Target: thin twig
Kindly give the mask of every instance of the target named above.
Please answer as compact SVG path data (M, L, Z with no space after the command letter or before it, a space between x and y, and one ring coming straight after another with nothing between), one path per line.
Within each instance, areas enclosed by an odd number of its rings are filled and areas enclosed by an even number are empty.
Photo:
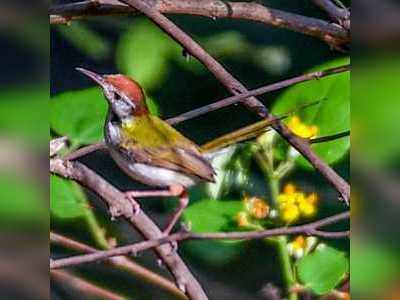
M137 0L120 0L123 2L139 10L149 18L176 41L184 47L187 52L198 59L220 82L226 86L229 91L235 95L248 92L245 86L243 85L234 77L218 62L187 34L167 18L155 9L151 7L143 1ZM272 120L272 127L290 144L310 162L316 170L320 172L325 178L336 190L340 195L339 199L343 201L348 205L350 201L350 185L341 177L328 165L315 154L311 148L308 142L296 136L278 119L271 115L263 104L253 96L242 101L245 106L259 115L260 117Z
M135 213L131 202L126 200L125 194L120 191L97 174L82 164L76 161L64 161L61 159L52 159L50 162L50 172L59 176L76 181L96 193L108 204L112 217L116 217L120 216L124 218L148 240L152 240L160 238L164 235L150 218L140 209ZM156 247L155 249L165 265L171 272L174 275L178 288L183 291L192 299L208 299L206 295L197 281L185 264L169 243Z
M314 144L315 143L322 143L331 141L339 139L350 136L350 130L346 131L331 135L323 136L311 139L310 142L310 143Z
M158 274L155 273L143 267L132 261L126 257L122 256L114 257L107 260L107 261L111 266L125 270L135 276L137 276L144 280L169 292L174 295L179 299L187 299L184 293L177 288L174 283ZM52 244L59 245L74 250L81 252L88 253L94 253L99 250L85 244L81 242L76 241L72 239L56 233L50 232L50 240Z
M349 231L339 232L327 232L319 230L320 227L327 226L349 218L351 213L347 211L318 221L303 225L288 227L284 227L257 231L245 232L232 232L204 233L180 232L155 240L150 240L126 246L115 248L110 250L100 251L91 254L79 255L62 259L51 261L50 268L55 269L70 266L78 265L84 263L102 260L110 257L129 254L133 253L136 254L140 252L160 245L166 243L188 240L244 240L261 239L274 236L289 235L295 235L300 234L318 236L326 238L343 238L349 236Z
M171 14L186 14L203 16L213 18L226 18L247 20L259 22L273 27L282 28L308 35L322 40L336 48L342 48L350 42L349 33L344 29L323 20L312 18L267 7L259 3L253 2L232 2L220 0L182 0L156 1L152 0L152 4L155 9L162 13ZM95 16L127 14L132 14L139 12L116 0L99 0L95 1L86 1L50 6L50 24L69 24L71 20L78 19L89 16Z
M233 96L231 96L204 106L182 114L167 120L166 121L171 124L176 124L222 108L239 102L249 97L262 95L270 92L279 90L286 87L299 83L315 79L319 79L328 76L345 72L350 70L350 65L345 65L338 67L332 68L321 71L312 72L274 83Z
M332 20L337 22L347 30L350 30L350 11L344 7L340 7L336 5L333 1L329 0L312 0L314 4L324 11L329 15Z
M105 142L101 142L99 143L93 144L83 147L64 156L63 159L68 160L76 160L76 159L87 155L93 152L100 150L107 150L107 148Z
M122 300L127 299L115 293L101 287L95 285L91 283L86 280L81 278L74 275L69 272L61 270L50 270L50 277L58 282L63 285L68 285L73 288L77 290L81 295L81 296L85 295L88 297L95 297L100 299L111 300Z

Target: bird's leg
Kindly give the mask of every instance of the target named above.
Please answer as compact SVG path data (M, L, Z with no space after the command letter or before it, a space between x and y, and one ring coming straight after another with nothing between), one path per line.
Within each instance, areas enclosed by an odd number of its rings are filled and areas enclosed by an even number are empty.
M174 226L178 221L184 210L187 206L189 202L189 198L187 193L183 186L176 185L174 186L170 186L170 190L173 195L179 198L179 203L171 218L163 232L165 236L169 235L172 230Z
M171 185L168 190L162 190L140 191L131 191L125 192L126 197L132 202L136 203L135 198L146 197L169 197L174 196L179 198L179 204L177 208L173 214L164 231L163 230L164 235L168 235L171 231L186 207L187 207L189 200L188 195L184 187L180 185Z

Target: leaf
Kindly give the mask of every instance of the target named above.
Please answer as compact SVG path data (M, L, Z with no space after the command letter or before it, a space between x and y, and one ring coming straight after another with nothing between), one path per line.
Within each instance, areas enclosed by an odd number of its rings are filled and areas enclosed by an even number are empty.
M378 299L391 283L391 281L399 277L399 258L394 249L391 249L381 241L372 242L370 241L351 241L351 253L357 253L357 255L351 255L351 291L359 298L366 298L366 296L371 298Z
M349 130L350 124L350 72L346 72L310 81L293 86L280 95L273 106L272 111L275 115L284 114L307 103L315 101L320 101L320 103L302 110L297 113L305 124L312 124L319 127L319 136L323 136L330 135ZM347 137L336 140L312 145L313 150L328 164L333 164L341 159L348 153L350 146L350 139ZM349 63L349 58L341 58L316 67L311 71L322 70L347 64ZM301 156L297 161L301 166L310 168L312 166Z
M107 40L97 33L82 23L78 21L74 21L68 26L58 26L57 29L71 44L84 53L94 59L99 60L106 58L110 51L110 46Z
M21 86L0 91L0 129L5 132L10 136L14 135L27 140L37 145L41 145L48 140L49 133L47 124L43 120L43 116L47 115L48 87Z
M96 87L84 90L67 92L57 95L50 100L50 126L56 133L63 136L67 136L73 145L78 146L85 144L89 144L97 142L101 140L103 136L103 125L105 121L107 108L107 104L103 97L100 89Z
M77 184L71 181L52 175L50 179L50 209L51 213L54 217L62 220L79 218L87 216L89 209L88 210L86 199L83 193L79 189L81 188Z
M236 227L235 221L235 217L240 210L242 209L243 205L241 201L230 201L208 200L201 200L188 207L184 212L184 218L185 222L191 225L191 230L195 232L213 232L228 231Z
M348 271L349 265L348 260L343 253L331 247L325 245L321 245L312 253L305 256L297 262L296 266L300 282L317 294L322 295L329 293L333 289L341 282Z
M0 178L0 219L3 224L7 224L7 226L11 224L42 223L47 221L47 206L45 203L44 198L46 194L45 191L41 191L39 186L25 179L17 177L14 175L1 173Z
M160 114L159 109L159 107L156 101L151 97L146 96L146 104L150 112L150 114L157 116L161 115Z
M167 70L167 63L170 55L179 51L179 46L157 27L147 20L142 19L134 22L122 36L118 43L116 55L118 68L124 73L132 77L136 80L147 90L157 87L166 74Z
M236 229L235 216L244 207L241 201L200 200L187 208L184 212L184 222L190 224L192 232L214 232L229 231ZM221 266L230 262L234 258L240 254L244 243L233 241L189 241L184 247L193 255L204 261L206 263L213 266Z

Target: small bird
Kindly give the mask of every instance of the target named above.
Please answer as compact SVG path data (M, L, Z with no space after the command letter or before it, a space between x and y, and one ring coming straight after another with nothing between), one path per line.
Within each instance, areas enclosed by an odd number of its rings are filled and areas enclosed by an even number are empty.
M138 205L134 199L138 197L173 196L180 197L179 205L165 229L163 234L169 234L188 204L188 196L185 190L200 182L214 182L215 171L211 163L212 158L218 153L223 153L214 141L200 147L184 136L165 121L149 113L146 103L144 91L137 82L127 76L119 74L111 75L103 75L81 68L75 68L80 72L84 74L99 84L109 105L108 112L104 127L105 142L110 152L111 156L120 168L130 177L149 186L165 188L163 190L126 192L127 197L137 209ZM269 124L268 119L244 128L235 135L234 141L238 142L255 136L265 131ZM230 134L222 137L217 141L225 147L232 144Z

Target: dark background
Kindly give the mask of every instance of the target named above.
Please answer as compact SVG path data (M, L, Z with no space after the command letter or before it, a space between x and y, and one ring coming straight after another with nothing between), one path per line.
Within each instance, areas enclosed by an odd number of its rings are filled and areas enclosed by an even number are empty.
M275 74L267 71L255 63L250 64L247 60L225 57L221 61L228 70L250 89L300 74L316 65L343 55L332 50L325 43L310 37L284 30L272 28L257 23L234 20L212 20L207 18L191 16L175 16L171 19L179 26L196 38L208 37L227 30L239 31L253 46L275 46L284 49L284 54L290 63L286 69ZM263 299L261 290L269 281L278 286L281 282L277 257L271 247L260 241L253 241L243 245L240 249L240 253L227 263L216 264L211 263L192 253L187 245L180 246L180 253L205 289L211 299ZM118 73L114 57L114 47L124 29L135 18L131 17L107 17L108 21L103 23L100 19L85 21L86 25L106 38L113 45L110 54L105 59L96 60L78 50L53 26L50 31L51 43L51 95L92 86L94 85L74 70L78 65L101 73ZM162 117L167 118L211 102L221 99L229 94L210 73L193 74L176 64L170 63L168 74L158 88L152 91L152 96L159 105ZM254 115L241 106L232 106L177 125L187 136L200 143L256 120ZM107 268L100 265L81 266L78 270L93 280L106 285L115 290L122 290L127 295L131 294L136 299L168 299L167 295L148 285L132 280L120 272L112 272ZM137 186L118 170L110 158L104 153L95 153L81 160L123 190ZM300 185L320 193L322 202L328 202L336 195L316 173L300 171L292 174L291 179ZM262 1L265 5L309 16L327 18L308 1L291 1ZM165 204L158 200L150 201L141 205L157 223L163 223L166 217ZM113 222L111 232L118 236L121 244L136 240L140 236L132 236L132 229L122 222ZM53 221L53 226L59 232L84 240L89 237L81 229L80 224L62 224ZM147 251L136 260L151 269L169 276L168 271L156 265L156 257ZM79 299L78 295L56 284L52 294L55 299ZM105 207L93 197L93 204L96 214L105 225L109 223ZM343 176L348 177L348 159L335 167ZM269 107L279 92L258 97ZM225 250L215 245L213 250L224 256ZM324 210L341 208L324 203ZM65 254L59 249L55 248L55 254ZM214 247L209 243L205 243L200 247ZM346 243L338 246L346 248ZM254 55L249 51L248 56Z

